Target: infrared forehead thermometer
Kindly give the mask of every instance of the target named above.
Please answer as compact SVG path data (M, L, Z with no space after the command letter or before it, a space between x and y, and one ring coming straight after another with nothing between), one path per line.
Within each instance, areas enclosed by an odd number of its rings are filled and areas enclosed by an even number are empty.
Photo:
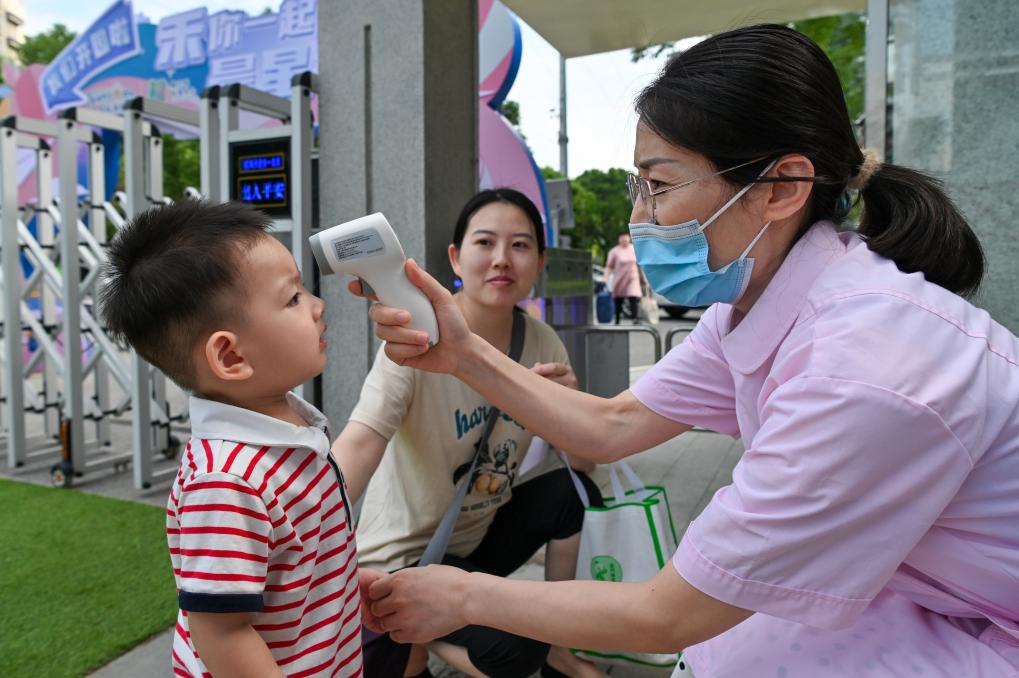
M309 238L311 249L322 273L350 274L358 277L369 286L383 304L407 310L411 316L410 328L428 333L430 344L436 344L439 339L437 323L431 303L423 293L407 279L404 269L406 257L394 231L382 213L375 213L323 230Z

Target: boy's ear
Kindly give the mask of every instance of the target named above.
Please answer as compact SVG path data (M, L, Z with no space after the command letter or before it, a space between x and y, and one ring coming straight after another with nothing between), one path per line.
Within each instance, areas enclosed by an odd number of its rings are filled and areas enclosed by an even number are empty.
M250 378L253 374L253 367L245 358L238 345L237 336L232 332L221 330L210 335L205 344L205 358L210 370L216 378L226 381L240 381Z

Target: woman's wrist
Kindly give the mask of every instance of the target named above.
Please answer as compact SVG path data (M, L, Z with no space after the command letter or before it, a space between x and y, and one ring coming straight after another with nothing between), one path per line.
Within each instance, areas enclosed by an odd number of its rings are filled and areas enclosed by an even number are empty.
M452 375L463 381L467 381L471 375L483 370L486 360L485 355L487 349L494 349L489 343L476 334L471 332L456 360Z
M461 615L467 625L482 625L483 614L485 602L489 597L485 593L486 583L492 576L478 572L466 572L456 593Z

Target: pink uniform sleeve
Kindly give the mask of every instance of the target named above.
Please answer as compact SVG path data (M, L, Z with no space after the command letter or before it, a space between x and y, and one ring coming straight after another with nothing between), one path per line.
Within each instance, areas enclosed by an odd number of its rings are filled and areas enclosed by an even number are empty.
M691 334L680 344L671 350L630 388L631 392L640 402L653 411L673 421L700 427L738 437L739 431L735 410L735 390L731 371L722 354L718 324L717 306L712 306L704 314Z
M678 573L699 590L732 605L823 628L841 628L853 623L943 511L973 467L970 455L933 409L880 386L832 378L804 376L792 379L774 390L762 407L761 428L734 471L732 485L720 490L685 535L673 561Z
M180 580L179 604L183 610L207 612L261 611L272 537L272 527L266 507L259 493L241 478L232 474L219 472L199 475L184 486L177 507L180 530L180 547L177 553L170 553Z

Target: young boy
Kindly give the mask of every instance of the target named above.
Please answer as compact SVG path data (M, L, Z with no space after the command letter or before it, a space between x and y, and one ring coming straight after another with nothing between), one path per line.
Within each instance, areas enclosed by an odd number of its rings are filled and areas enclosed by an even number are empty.
M329 454L327 423L320 411L288 391L322 372L326 363L322 301L305 290L290 252L266 232L270 223L263 213L240 203L213 204L185 201L151 210L134 219L110 244L106 286L99 300L106 327L190 393L191 436L168 500L167 533L180 602L172 658L176 676L358 676L361 672L361 619L353 525L340 473Z

